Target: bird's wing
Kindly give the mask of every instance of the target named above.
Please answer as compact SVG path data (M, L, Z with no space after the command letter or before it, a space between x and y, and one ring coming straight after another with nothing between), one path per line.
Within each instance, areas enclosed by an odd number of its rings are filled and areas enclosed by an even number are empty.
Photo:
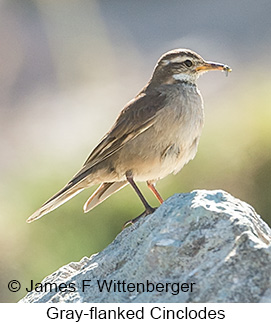
M89 170L94 166L103 161L115 153L120 149L128 142L132 140L152 126L155 122L155 117L158 111L162 109L165 104L166 96L163 92L156 90L151 90L147 91L143 91L134 99L130 101L124 109L123 109L115 123L108 133L104 136L88 157L80 171L75 175L71 181L76 180L80 180L87 175Z

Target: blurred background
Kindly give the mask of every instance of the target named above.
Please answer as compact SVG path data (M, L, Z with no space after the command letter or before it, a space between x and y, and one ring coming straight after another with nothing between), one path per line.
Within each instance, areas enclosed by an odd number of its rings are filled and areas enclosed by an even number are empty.
M228 64L234 69L228 77L218 72L208 73L198 80L198 84L205 101L206 121L197 156L176 176L169 176L158 183L158 188L165 199L178 192L188 192L195 189L222 189L251 204L267 223L271 224L271 183L271 82L270 77L271 59L271 0L175 1L149 0L145 1L119 0L104 1L86 0L0 0L0 210L0 302L15 302L25 295L25 289L32 278L37 283L61 266L103 250L120 232L123 223L142 212L142 206L137 196L128 186L86 215L82 211L83 204L96 187L89 189L45 217L29 225L24 222L40 205L63 186L81 166L94 146L111 126L120 110L147 82L160 55L168 50L179 47L193 49L206 59ZM8 292L7 285L11 279L18 279L24 288L18 293ZM143 182L141 188L152 205L158 204Z

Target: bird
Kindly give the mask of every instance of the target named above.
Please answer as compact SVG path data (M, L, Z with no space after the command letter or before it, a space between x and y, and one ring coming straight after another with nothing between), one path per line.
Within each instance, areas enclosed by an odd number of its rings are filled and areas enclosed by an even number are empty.
M144 212L132 220L127 221L125 225L134 223L143 216L153 213L155 209L147 201L140 190L136 182L146 182L148 187L154 194L160 203L163 203L163 199L156 188L156 182L172 173L176 174L191 160L195 157L204 122L204 113L203 100L196 83L199 76L208 71L215 70L224 71L227 75L232 69L227 65L204 60L201 56L191 49L172 49L161 56L155 66L150 79L138 94L124 106L110 130L104 136L92 151L81 168L64 187L47 201L26 220L30 223L60 206L85 189L97 184L101 184L85 203L83 209L85 213L91 210L110 196L128 184L132 186L144 206Z

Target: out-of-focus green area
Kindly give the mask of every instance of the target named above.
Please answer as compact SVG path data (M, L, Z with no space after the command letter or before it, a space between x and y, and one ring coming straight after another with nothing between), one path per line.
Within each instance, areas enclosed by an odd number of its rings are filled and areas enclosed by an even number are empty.
M230 65L234 69L227 79L222 73L215 72L204 75L198 82L205 102L205 126L196 158L175 176L171 175L159 182L157 187L165 199L178 192L186 192L196 189L222 189L247 202L270 224L271 192L271 82L270 78L271 30L270 16L271 4L267 1L204 1L144 1L75 1L1 0L0 5L0 169L1 174L0 191L0 302L15 302L25 295L31 279L38 282L61 266L98 252L107 246L120 231L123 223L142 212L142 207L136 195L128 186L113 196L86 215L82 211L83 204L96 187L91 188L40 220L29 225L24 222L40 205L64 185L80 167L91 150L113 123L119 111L140 89L147 81L159 56L167 50L178 47L191 48L207 59ZM7 285L12 278L21 281L22 289L14 294L8 290ZM143 182L140 186L152 205L158 204Z

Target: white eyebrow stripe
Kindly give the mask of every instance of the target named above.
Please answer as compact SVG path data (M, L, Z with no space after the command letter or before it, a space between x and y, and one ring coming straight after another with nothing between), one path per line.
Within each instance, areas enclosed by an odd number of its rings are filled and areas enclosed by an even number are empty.
M172 63L179 63L184 62L184 61L183 57L177 57L179 56L176 57L172 59L171 60Z
M185 59L181 57L174 57L176 58L167 59L163 59L162 64L162 65L166 66L172 63L181 63L185 61Z

